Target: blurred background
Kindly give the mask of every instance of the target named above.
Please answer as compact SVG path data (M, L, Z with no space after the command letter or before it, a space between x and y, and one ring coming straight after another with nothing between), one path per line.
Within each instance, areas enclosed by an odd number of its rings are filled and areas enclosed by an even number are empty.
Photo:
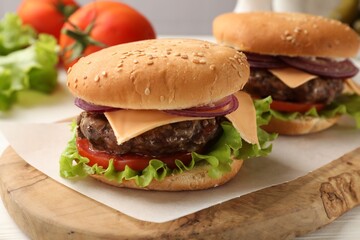
M148 18L153 25L157 33L163 35L211 35L211 24L214 17L224 12L234 11L233 10L236 4L237 0L216 1L212 0L141 0L122 0L124 1L117 0L118 2L122 2L127 4L139 11ZM2 17L5 12L16 11L17 8L21 1L22 0L0 0L0 16ZM81 5L91 2L95 0L76 0Z
M210 0L123 0L124 1L116 0L128 4L139 11L148 18L153 25L157 33L161 35L211 35L211 24L214 17L222 13L233 11L263 10L284 11L293 11L306 12L326 16L331 16L352 24L359 16L358 6L360 0L228 0L224 1ZM22 0L0 0L0 18L6 12L15 11ZM95 1L93 0L77 0L80 5Z

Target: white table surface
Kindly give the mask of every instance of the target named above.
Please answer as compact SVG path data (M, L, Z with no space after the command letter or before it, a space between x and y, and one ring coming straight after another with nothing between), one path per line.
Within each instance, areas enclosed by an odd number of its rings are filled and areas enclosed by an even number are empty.
M59 79L60 83L58 88L52 96L44 96L43 102L33 105L26 103L21 106L17 106L11 110L11 112L5 115L0 115L0 123L6 121L31 122L41 123L52 122L76 115L81 111L73 105L73 97L67 92L65 84L65 73L60 70ZM325 239L340 240L360 239L360 206L348 212L329 225L313 233L297 238L298 239ZM0 203L0 240L25 240L29 239L17 226L7 212L1 200ZM0 154L8 145L6 140L0 132ZM201 37L197 36L194 38L199 38L211 40L211 37Z

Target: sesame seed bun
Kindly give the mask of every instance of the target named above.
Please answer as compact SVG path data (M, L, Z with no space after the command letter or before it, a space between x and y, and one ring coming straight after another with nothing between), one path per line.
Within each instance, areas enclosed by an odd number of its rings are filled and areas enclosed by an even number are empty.
M360 43L358 34L348 26L337 21L318 16L314 16L306 14L296 13L256 12L251 12L247 13L228 13L218 16L213 22L213 33L217 41L222 44L233 47L239 50L262 54L273 55L301 56L336 57L354 57L358 52Z
M67 85L72 94L88 102L99 105L130 109L179 109L212 103L243 88L249 76L249 67L243 54L231 48L200 40L186 39L155 39L123 44L103 49L79 60L68 72Z
M144 188L137 186L133 180L125 180L121 183L114 181L109 180L102 175L92 175L90 176L100 181L113 186L145 190L168 191L178 191L197 190L201 190L216 187L224 184L234 178L239 171L243 164L243 160L234 160L231 166L232 168L230 172L224 174L222 177L214 179L208 176L207 170L208 172L209 165L201 165L196 167L190 171L186 171L180 174L176 174L168 176L164 180L160 181L153 180L148 186Z
M309 117L304 117L297 119L288 121L284 121L277 119L273 117L267 125L261 126L265 131L273 133L278 133L282 135L301 135L319 132L331 127L338 122L340 116L336 116L331 118Z

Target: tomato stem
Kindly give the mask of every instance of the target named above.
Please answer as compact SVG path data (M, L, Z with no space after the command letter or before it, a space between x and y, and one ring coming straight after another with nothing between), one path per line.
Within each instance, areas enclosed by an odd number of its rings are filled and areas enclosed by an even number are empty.
M68 5L64 4L62 0L59 0L56 4L55 6L58 12L60 12L64 17L66 22L69 17L78 9L78 6L76 5Z
M86 48L90 45L94 45L103 48L107 47L107 45L101 42L94 39L90 36L92 30L95 24L94 20L89 23L89 24L85 29L85 30L80 29L79 27L69 21L68 20L69 24L75 29L62 29L62 33L66 34L66 35L75 40L75 42L66 48L64 50L62 54L64 55L67 51L71 51L71 55L68 59L67 61L70 62L82 56L82 55Z

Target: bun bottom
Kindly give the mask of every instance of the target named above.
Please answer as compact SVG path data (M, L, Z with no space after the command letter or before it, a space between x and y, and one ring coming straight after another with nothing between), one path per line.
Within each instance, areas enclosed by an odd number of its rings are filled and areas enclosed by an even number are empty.
M216 187L226 183L236 176L243 164L243 160L234 160L231 166L232 168L230 172L226 173L220 178L216 179L209 177L207 172L210 165L202 165L194 168L193 170L184 172L180 174L171 175L167 177L161 181L154 180L145 188L137 186L134 180L125 180L121 183L120 183L106 179L103 175L89 175L92 177L106 184L112 185L112 186L128 188L144 190L167 191L180 191L197 190L201 190Z
M261 126L261 128L268 132L273 133L277 133L281 135L301 135L319 132L328 128L334 125L338 120L341 116L336 116L332 118L326 118L306 117L289 121L284 121L274 118L273 117L267 125Z

